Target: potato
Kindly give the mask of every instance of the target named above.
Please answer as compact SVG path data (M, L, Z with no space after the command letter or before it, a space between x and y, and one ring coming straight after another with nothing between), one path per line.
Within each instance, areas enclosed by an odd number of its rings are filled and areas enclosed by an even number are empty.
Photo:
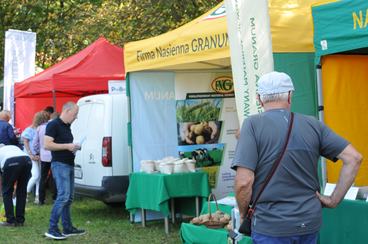
M225 214L221 211L219 210L218 210L214 213L221 216Z
M193 224L200 224L201 222L201 220L197 217L196 217L192 219L191 222Z
M203 215L202 217L202 221L205 222L210 220L210 216L208 215Z
M219 219L220 223L226 224L230 221L224 217L222 217Z
M206 217L208 217L209 219L210 215L208 213L201 216Z
M220 220L220 219L218 215L212 215L212 216L211 220L217 222L221 221Z
M195 124L194 133L197 135L201 135L203 131L204 127L202 124L197 124L196 126Z
M205 142L205 140L203 136L200 135L196 137L196 144L204 144Z

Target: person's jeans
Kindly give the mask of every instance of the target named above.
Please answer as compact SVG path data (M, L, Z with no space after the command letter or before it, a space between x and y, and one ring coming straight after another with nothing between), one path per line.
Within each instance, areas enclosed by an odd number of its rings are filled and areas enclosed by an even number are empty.
M318 232L317 232L310 234L293 236L279 237L274 237L256 233L252 231L251 237L252 237L253 244L270 244L268 243L277 244L316 244L318 239Z
M55 201L51 212L50 221L49 231L58 231L58 222L61 216L63 228L64 230L68 230L72 229L72 223L70 213L70 208L73 200L74 190L74 167L70 165L56 161L51 162L51 167L57 190L57 197Z

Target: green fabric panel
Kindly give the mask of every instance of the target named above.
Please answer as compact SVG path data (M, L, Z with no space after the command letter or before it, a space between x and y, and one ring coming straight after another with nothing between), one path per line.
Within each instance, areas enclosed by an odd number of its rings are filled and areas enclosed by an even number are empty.
M204 226L198 226L190 224L184 223L181 225L180 234L183 243L188 244L215 244L213 243L220 244L227 244L227 231L224 229L209 229Z
M130 120L127 124L127 128L128 140L128 146L132 147L132 126Z
M368 1L364 0L343 0L340 1L312 7L312 11L314 26L314 46L316 50L316 63L319 63L320 57L324 55L346 51L360 48L367 47L368 39L368 27L366 22L368 17L367 8L368 10Z
M244 237L240 240L239 239L238 244L252 244L253 243L251 238L246 236Z
M180 231L180 235L183 243L188 244L224 244L228 244L228 234L227 230L223 229L210 229L203 226L198 226L190 224L182 223ZM250 237L245 237L237 242L239 244L252 244L252 241Z
M208 181L208 174L205 172L195 172L191 173L177 173L170 175L156 173L152 174L142 173L132 173L130 176L130 182L127 194L126 205L126 209L135 214L136 209L141 208L149 210L160 211L163 215L168 216L169 214L169 198L186 197L191 197L198 196L206 198L208 197L210 191Z
M359 244L363 244L367 243L367 237L366 237L368 222L368 203L364 201L359 201L343 200L337 208L333 209L323 209L323 222L322 227L320 233L320 243L325 244L345 244L350 243Z
M126 75L126 93L127 97L130 97L130 75L128 72Z
M314 62L314 53L274 53L274 66L276 71L283 72L287 73L292 78L295 90L294 94L292 98L292 111L297 112L304 114L313 116L317 116L317 99L316 74Z

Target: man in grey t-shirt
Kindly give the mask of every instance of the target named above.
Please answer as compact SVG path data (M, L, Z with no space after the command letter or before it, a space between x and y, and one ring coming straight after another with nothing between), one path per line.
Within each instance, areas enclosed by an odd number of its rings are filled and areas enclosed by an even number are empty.
M252 238L255 243L296 243L316 243L321 223L322 213L322 206L333 208L341 201L354 180L362 160L360 153L347 141L335 133L325 125L313 117L295 114L293 127L287 148L281 162L269 183L261 195L252 218ZM282 146L286 138L290 117L291 96L294 89L291 79L286 73L272 72L261 77L258 83L258 100L266 112L251 116L243 122L232 168L236 170L235 185L236 198L242 219L249 202L255 198L281 151ZM319 194L319 185L317 167L320 155L336 162L339 158L344 162L337 185L331 196L323 196Z

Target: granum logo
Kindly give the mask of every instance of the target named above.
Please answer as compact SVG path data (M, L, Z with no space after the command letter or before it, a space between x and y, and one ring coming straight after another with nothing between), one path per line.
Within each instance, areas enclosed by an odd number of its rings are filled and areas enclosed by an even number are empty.
M210 15L206 16L203 20L207 20L214 19L218 18L223 17L226 15L226 9L224 4L223 3L220 7L213 11Z
M219 77L213 80L211 84L211 88L217 93L226 94L235 92L234 91L233 81L232 77L226 76L221 76L223 77Z

